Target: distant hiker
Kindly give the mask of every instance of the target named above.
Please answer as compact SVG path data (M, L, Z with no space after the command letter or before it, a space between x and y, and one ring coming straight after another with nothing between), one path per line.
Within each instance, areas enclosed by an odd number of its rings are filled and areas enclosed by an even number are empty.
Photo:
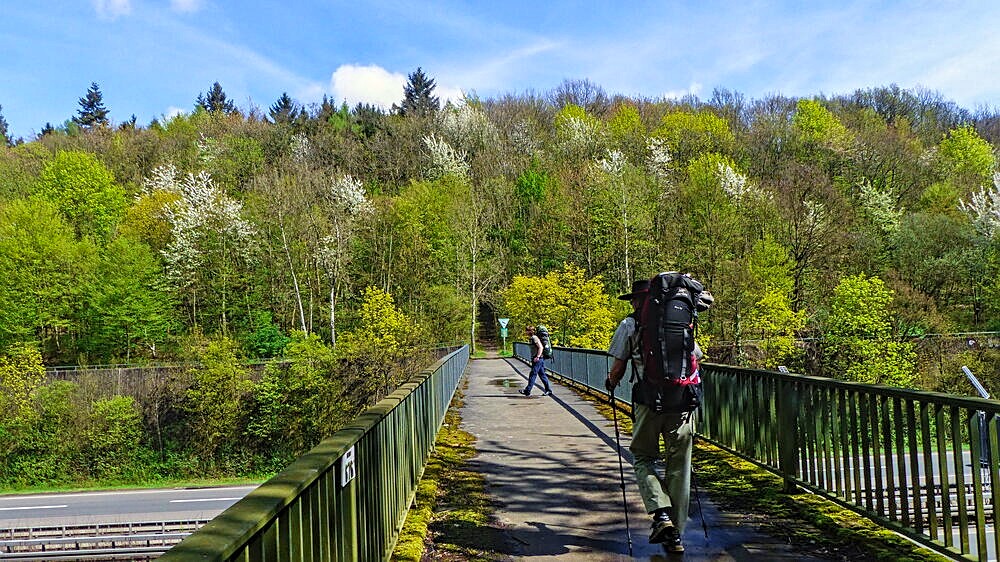
M634 311L622 320L615 332L608 352L614 359L605 384L610 393L624 377L628 360L632 359L634 425L630 450L635 457L634 469L645 508L653 517L649 543L662 543L667 552L684 552L681 535L687 521L690 495L693 413L700 403L701 393L697 363L703 353L694 341L694 319L697 311L707 309L714 299L697 281L681 274L665 273L648 280L640 280L633 283L631 292L617 297L631 302ZM665 446L665 477L661 481L654 469L655 461L661 456L659 439L662 434ZM651 364L644 369L644 356ZM656 284L651 295L651 280Z
M545 369L545 348L540 338L536 335L534 326L526 326L526 333L531 349L531 370L526 387L518 392L525 396L529 396L537 378L540 378L544 388L543 396L547 396L552 394L548 378Z

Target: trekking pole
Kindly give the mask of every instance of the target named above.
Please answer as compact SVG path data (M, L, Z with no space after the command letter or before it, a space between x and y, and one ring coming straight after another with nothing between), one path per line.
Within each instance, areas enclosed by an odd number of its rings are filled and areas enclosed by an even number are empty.
M614 426L617 448L623 504L625 518L628 553L630 557L633 555L632 541L630 531L628 512L629 511L626 496L626 490L621 449L620 436L617 417L617 408L614 396L614 388L609 391L613 412Z

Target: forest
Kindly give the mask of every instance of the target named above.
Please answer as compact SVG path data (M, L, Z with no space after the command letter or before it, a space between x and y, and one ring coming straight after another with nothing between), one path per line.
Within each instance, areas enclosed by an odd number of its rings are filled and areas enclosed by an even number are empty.
M605 348L627 304L616 299L635 279L670 270L690 272L712 291L717 304L700 319L699 338L711 361L918 389L969 394L960 366L967 364L991 392L1000 389L999 174L1000 112L961 108L935 92L880 86L839 95L792 98L775 95L756 100L719 88L709 98L651 99L611 94L589 80L566 80L556 89L440 104L433 79L417 68L397 106L301 104L285 94L268 107L236 107L217 82L196 98L191 111L139 125L134 118L114 123L95 82L80 99L75 115L28 140L10 138L0 116L0 380L0 485L31 485L69 479L52 459L73 457L93 480L128 480L180 474L259 474L274 470L430 359L427 350L451 344L497 347L496 317L511 317L513 335L527 324L546 323L557 345ZM193 365L146 397L104 395L93 381L52 381L45 369L58 365L155 364ZM125 462L107 460L126 453L146 457ZM83 428L60 437L56 427Z

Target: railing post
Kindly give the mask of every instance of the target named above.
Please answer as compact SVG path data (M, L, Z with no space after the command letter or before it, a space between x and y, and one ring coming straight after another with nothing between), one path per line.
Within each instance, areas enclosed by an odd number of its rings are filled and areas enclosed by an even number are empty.
M795 483L799 471L798 430L798 420L799 398L797 385L791 381L783 380L779 382L776 403L778 426L779 467L784 479L784 492L794 494L797 490Z

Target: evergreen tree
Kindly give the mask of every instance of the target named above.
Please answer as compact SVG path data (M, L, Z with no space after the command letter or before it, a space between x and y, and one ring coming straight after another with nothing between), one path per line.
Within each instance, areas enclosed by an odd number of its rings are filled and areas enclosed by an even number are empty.
M384 113L379 107L372 104L359 103L353 109L354 118L359 126L359 133L366 138L374 135L381 125Z
M51 134L55 132L55 128L47 121L40 132L39 137L43 137L47 135Z
M103 96L96 81L92 83L85 96L79 99L80 108L77 116L72 119L73 122L85 128L91 128L95 126L107 126L109 122L107 115L109 111L103 104Z
M322 101L317 112L316 111L315 119L324 123L329 122L330 118L337 112L337 108L332 99L329 98L324 94Z
M394 111L401 115L416 115L421 116L433 113L440 109L439 97L431 95L436 86L435 81L423 73L423 69L419 68L408 76L408 81L404 89L404 98L401 106L393 106Z
M3 107L4 106L0 105L0 141L8 146L13 146L13 142L11 137L9 135L8 123L3 116L2 111Z
M300 111L297 104L291 99L285 91L274 104L270 106L270 115L274 123L291 123L295 121L299 115Z
M204 109L210 112L223 112L232 114L236 112L235 104L232 100L228 99L219 82L215 82L206 94L200 94L196 100L196 106Z
M132 113L130 119L120 124L119 129L122 130L130 130L134 131L136 129L137 119L136 115Z

